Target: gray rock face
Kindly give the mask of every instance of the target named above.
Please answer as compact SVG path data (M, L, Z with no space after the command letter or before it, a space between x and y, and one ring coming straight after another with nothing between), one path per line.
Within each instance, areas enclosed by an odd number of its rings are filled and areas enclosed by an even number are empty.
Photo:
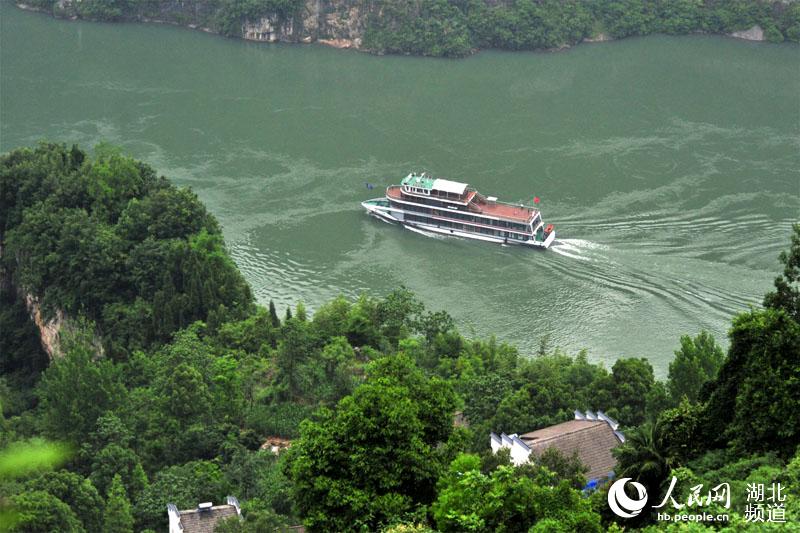
M257 20L246 20L242 27L242 38L249 40L267 42L319 42L341 48L358 48L361 44L366 22L366 18L358 2L353 0L307 0L305 7L300 15L286 20L281 20L275 15L268 14Z
M733 37L746 40L755 41L766 41L764 30L760 26L756 25L746 30L738 31L729 34Z
M245 21L242 27L242 37L247 40L267 42L286 41L295 41L295 37L294 24L292 19L280 22L266 15L255 21Z

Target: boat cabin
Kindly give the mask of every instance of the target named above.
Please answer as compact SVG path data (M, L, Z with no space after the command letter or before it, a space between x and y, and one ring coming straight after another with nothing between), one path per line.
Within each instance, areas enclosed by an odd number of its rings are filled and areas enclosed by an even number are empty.
M475 191L470 190L467 184L438 178L432 178L426 173L411 173L401 181L401 186L403 193L414 196L432 197L464 204L468 203Z
M411 173L402 180L400 186L390 186L387 190L387 199L392 200L405 200L433 207L446 208L450 211L450 215L459 218L464 218L451 212L455 211L465 211L479 216L497 219L498 224L508 227L512 224L522 224L521 229L529 225L531 231L540 220L538 209L520 204L511 204L498 201L496 197L485 197L465 183L430 177L427 173Z

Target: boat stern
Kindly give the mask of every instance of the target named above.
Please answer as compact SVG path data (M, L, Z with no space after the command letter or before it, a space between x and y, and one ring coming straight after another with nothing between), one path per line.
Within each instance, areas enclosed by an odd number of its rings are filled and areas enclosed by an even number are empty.
M547 236L543 243L543 247L546 249L550 247L550 245L554 242L556 235L555 231L551 230L547 235Z

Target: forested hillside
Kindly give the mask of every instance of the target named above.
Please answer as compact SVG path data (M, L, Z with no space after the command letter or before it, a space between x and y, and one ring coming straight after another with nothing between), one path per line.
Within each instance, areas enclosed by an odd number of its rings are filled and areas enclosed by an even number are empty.
M620 38L657 33L676 35L700 32L724 34L760 26L766 39L773 42L800 41L800 3L795 1L763 0L467 0L198 0L150 0L143 2L128 0L28 0L25 4L60 16L109 21L154 20L203 28L223 35L268 41L307 42L328 40L374 52L456 57L468 55L480 47L514 50L557 49L589 39Z
M490 454L488 432L521 433L571 419L575 409L602 409L619 420L629 439L617 450L619 475L641 480L653 494L662 494L673 474L680 479L675 495L685 501L692 486L730 481L732 527L743 526L746 484L781 482L787 495L786 520L800 528L800 288L800 224L781 259L784 269L760 309L745 310L733 319L727 355L705 331L676 340L676 354L665 382L657 381L646 357L617 360L611 368L589 362L588 353L566 354L543 343L538 354L523 354L496 339L466 339L446 312L427 310L412 293L401 287L380 298L364 295L354 302L337 297L310 315L301 303L286 311L257 305L225 248L217 222L189 190L177 188L146 165L101 144L91 155L74 146L45 144L8 153L0 158L0 242L2 246L2 311L0 315L0 525L15 531L165 531L167 502L184 509L235 494L243 504L245 520L225 523L224 532L262 532L302 523L312 531L619 531L606 503L606 488L586 488L585 469L576 458L549 452L534 464L511 467L508 454ZM37 305L44 317L61 316L58 351L45 353L29 313ZM276 456L262 445L274 436L293 440L288 450ZM656 531L651 514L621 525ZM469 424L454 424L458 412Z

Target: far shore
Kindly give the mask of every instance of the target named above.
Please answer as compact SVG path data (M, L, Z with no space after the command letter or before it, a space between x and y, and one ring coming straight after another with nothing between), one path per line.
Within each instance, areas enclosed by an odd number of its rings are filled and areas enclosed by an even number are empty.
M271 40L250 38L243 36L238 37L228 37L250 42L296 44L318 44L342 50L351 50L378 55L386 55L385 52L372 50L361 46L361 38L348 39L344 38L315 38L308 36L298 40L276 39ZM154 18L143 17L137 20L123 21L130 23L148 23L163 24L197 30L210 34L227 37L214 29L196 24L184 24L177 22ZM767 42L765 33L761 27L757 25L745 30L736 31L728 34L708 34L755 42ZM99 22L92 19L83 19L76 15L70 16L58 16L43 9L21 2L14 2L17 8L27 11L45 14L61 20L84 20L88 22ZM619 40L600 31L595 35L583 38L578 44L593 44L609 42ZM569 50L575 45L566 44L553 48L544 48L525 51L542 52L559 52ZM469 55L474 55L483 49L474 48ZM703 32L695 32L695 34L707 34Z

